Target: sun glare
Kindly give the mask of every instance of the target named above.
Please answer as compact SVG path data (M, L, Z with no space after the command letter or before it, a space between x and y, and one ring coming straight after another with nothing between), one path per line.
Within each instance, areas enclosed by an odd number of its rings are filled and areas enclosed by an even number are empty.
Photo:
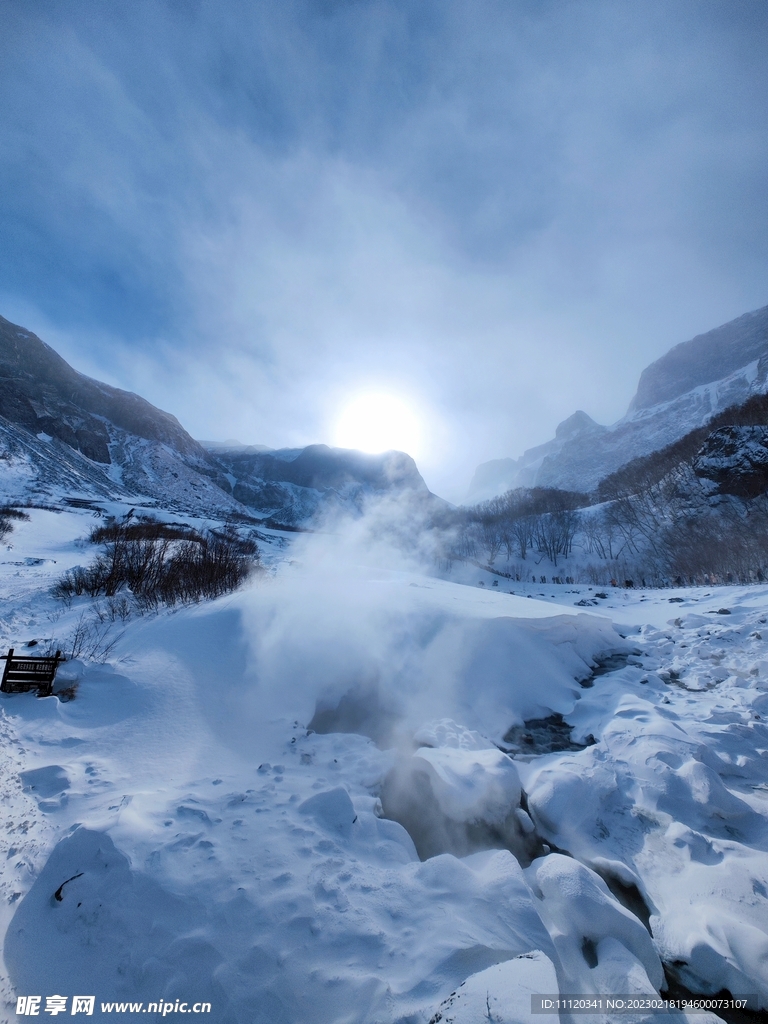
M356 397L343 408L336 425L335 445L345 448L352 448L371 453L377 453L393 449L406 452L415 458L420 450L422 430L419 419L404 402L395 396L377 393L364 393Z

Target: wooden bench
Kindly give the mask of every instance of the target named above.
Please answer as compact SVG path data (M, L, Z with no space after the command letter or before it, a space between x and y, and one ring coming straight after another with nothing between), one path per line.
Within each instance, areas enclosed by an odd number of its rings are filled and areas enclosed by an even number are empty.
M28 657L15 654L12 647L6 655L0 658L6 662L0 686L0 693L21 693L37 689L40 696L51 695L55 676L59 664L63 659L59 650L53 657Z

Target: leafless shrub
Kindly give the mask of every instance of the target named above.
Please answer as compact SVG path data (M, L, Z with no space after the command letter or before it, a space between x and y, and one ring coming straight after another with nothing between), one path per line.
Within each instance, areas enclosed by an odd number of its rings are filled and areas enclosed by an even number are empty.
M590 563L584 568L584 573L588 582L596 586L603 586L608 584L611 578L605 565Z
M580 515L575 510L586 506L589 502L588 495L551 488L517 488L473 507L457 510L456 535L453 546L456 556L470 559L476 557L478 549L485 552L488 564L492 564L503 546L509 562L516 550L521 559L526 559L528 553L535 545L539 551L546 551L555 563L560 553L567 557L571 550Z
M115 622L118 618L121 622L125 622L131 617L131 607L130 603L124 595L120 595L119 597L107 599L107 611L110 621Z
M69 652L69 659L80 659L97 661L102 663L106 662L125 631L115 632L113 623L101 621L96 617L90 620L83 611L73 632L65 643L64 650Z
M511 540L515 542L521 559L526 559L528 550L533 547L536 530L536 517L532 515L526 515L512 520L510 524L508 534Z
M83 652L85 645L87 633L87 627L85 619L85 612L83 612L74 631L69 638L70 659L78 658Z
M126 619L131 612L125 593L131 593L133 602L141 609L153 608L162 603L172 605L216 597L236 589L249 575L258 561L258 548L252 537L241 538L233 527L202 533L185 526L168 525L149 520L137 523L112 523L95 528L91 534L92 541L103 544L103 550L88 567L79 566L67 571L52 588L54 596L69 602L75 596L107 597L106 608L96 613L103 620Z
M0 507L0 516L10 519L20 521L29 521L30 518L28 513L19 508L10 506Z
M744 507L737 503L727 504L705 515L678 519L669 525L663 533L662 542L669 575L686 583L698 583L717 579L726 582L750 583L768 578L768 505L764 496Z
M88 537L91 543L122 543L140 541L200 539L200 533L186 524L164 523L151 516L146 516L139 519L123 521L113 520L107 523L93 527Z
M617 552L617 533L615 524L611 516L606 515L606 509L601 508L583 516L580 525L580 530L583 548L586 554L594 554L604 560L613 560Z
M10 506L0 507L0 539L12 532L14 520L29 520L29 515L21 510Z

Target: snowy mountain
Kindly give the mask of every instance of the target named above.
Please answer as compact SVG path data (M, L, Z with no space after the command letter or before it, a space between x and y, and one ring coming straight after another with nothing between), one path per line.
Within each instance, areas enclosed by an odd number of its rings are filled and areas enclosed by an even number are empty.
M359 507L368 496L395 492L413 499L439 501L428 490L412 458L404 453L393 451L375 455L318 444L301 449L265 450L259 446L211 447L219 463L226 471L235 499L248 507L277 514L281 522L294 523L308 518L321 509Z
M104 384L79 373L37 336L0 317L0 458L3 469L0 478L0 488L6 497L18 500L23 497L41 500L65 493L74 498L138 496L207 511L223 512L234 507L225 476L210 455L188 434L173 416L156 408L139 396Z
M582 445L588 440L593 441L609 429L597 423L583 411L578 411L557 426L555 439L528 450L518 459L509 458L492 460L477 467L467 495L467 502L481 501L518 486L534 486L539 482L537 478L545 460L555 457L572 441Z
M46 501L127 498L207 515L245 514L273 515L286 524L300 523L329 508L359 509L368 497L391 493L421 500L438 501L428 490L412 458L394 450L377 456L319 445L274 451L260 445L243 445L236 441L200 443L192 438L171 414L164 412L137 395L110 386L79 373L37 336L0 317L0 500Z
M478 466L470 486L466 501L477 502L518 486L545 486L584 491L594 489L600 480L635 458L655 452L703 424L717 412L746 400L752 394L768 392L768 305L677 346L644 370L626 416L611 426L598 425L585 412L577 412L558 426L555 439L525 452L520 458L495 460Z

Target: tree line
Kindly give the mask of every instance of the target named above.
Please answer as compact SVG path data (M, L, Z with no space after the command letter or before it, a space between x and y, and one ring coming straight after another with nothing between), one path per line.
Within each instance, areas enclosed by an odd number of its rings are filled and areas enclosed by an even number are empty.
M661 450L632 461L603 480L592 494L545 488L519 488L474 506L456 509L450 530L443 519L443 558L446 563L461 559L494 568L502 556L507 565L516 560L514 570L499 575L536 579L534 567L546 557L555 569L579 551L579 578L599 585L630 580L646 585L760 581L768 578L768 493L745 498L736 488L715 491L697 474L696 459L712 432L726 426L764 426L768 424L768 395L758 395L711 418L708 423Z

